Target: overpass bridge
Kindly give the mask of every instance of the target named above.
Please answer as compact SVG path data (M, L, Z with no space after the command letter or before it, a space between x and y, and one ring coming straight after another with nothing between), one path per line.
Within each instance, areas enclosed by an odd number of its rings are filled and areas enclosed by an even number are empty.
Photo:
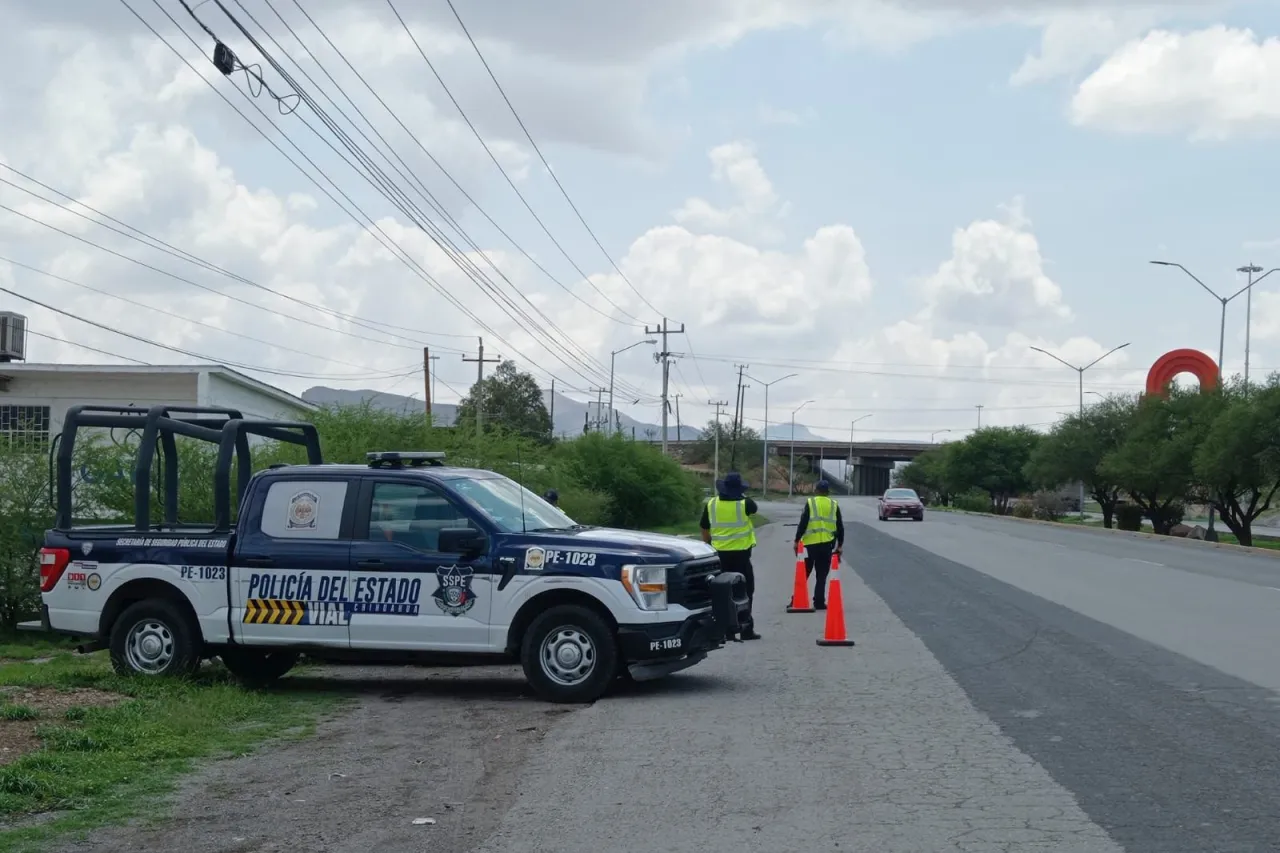
M776 441L770 439L767 450L771 456L788 458L794 453L798 470L817 472L824 461L841 461L852 466L850 492L857 495L879 495L890 486L890 474L896 462L913 460L923 453L941 445L929 442L884 441L855 442L819 440ZM685 450L700 443L696 440L667 441L668 453L679 458L683 457Z

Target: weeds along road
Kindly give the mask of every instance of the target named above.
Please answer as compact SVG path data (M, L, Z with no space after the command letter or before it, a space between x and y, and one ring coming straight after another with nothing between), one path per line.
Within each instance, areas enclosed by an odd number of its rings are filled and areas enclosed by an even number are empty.
M322 724L317 738L206 766L174 798L173 817L154 826L106 830L62 850L311 851L467 851L477 853L828 851L880 853L1134 850L1146 853L1273 850L1280 835L1280 708L1275 655L1280 598L1271 561L994 520L930 513L925 523L877 523L872 502L843 498L850 561L841 571L853 648L819 648L823 614L787 615L793 568L789 545L799 505L761 504L774 523L759 530L757 622L763 641L732 645L686 673L623 691L586 708L552 707L526 699L515 669L342 671L342 677L291 679L304 689L325 689L356 679L357 707ZM413 826L416 816L437 819L434 826Z

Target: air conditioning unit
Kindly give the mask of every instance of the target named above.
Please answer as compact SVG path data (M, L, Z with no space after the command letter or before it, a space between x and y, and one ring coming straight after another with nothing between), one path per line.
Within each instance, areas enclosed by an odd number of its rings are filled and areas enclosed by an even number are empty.
M0 312L0 363L6 363L14 361L25 361L27 317L11 312Z

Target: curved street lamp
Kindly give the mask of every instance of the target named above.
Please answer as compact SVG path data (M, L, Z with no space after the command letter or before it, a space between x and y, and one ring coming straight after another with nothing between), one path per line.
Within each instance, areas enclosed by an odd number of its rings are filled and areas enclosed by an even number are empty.
M795 440L794 436L795 430L795 416L808 405L816 401L814 400L808 400L795 409L791 414L791 434L790 463L788 493L789 497L793 495L794 485L794 478Z
M762 496L767 496L768 482L768 431L769 427L768 412L768 399L769 387L774 384L799 375L796 373L791 373L767 383L749 375L746 377L762 385L765 390L764 415L763 444L762 483Z
M611 352L609 399L609 405L610 413L609 417L610 425L610 435L614 432L615 421L614 410L614 385L615 365L616 355L643 344L656 345L657 339L645 339Z

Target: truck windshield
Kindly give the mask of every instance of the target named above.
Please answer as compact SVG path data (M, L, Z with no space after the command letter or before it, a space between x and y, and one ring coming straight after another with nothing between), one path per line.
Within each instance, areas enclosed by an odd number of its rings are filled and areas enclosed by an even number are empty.
M450 484L456 492L484 514L505 532L559 529L567 529L577 526L572 519L540 497L509 478L495 476L483 478L461 478L452 480Z

